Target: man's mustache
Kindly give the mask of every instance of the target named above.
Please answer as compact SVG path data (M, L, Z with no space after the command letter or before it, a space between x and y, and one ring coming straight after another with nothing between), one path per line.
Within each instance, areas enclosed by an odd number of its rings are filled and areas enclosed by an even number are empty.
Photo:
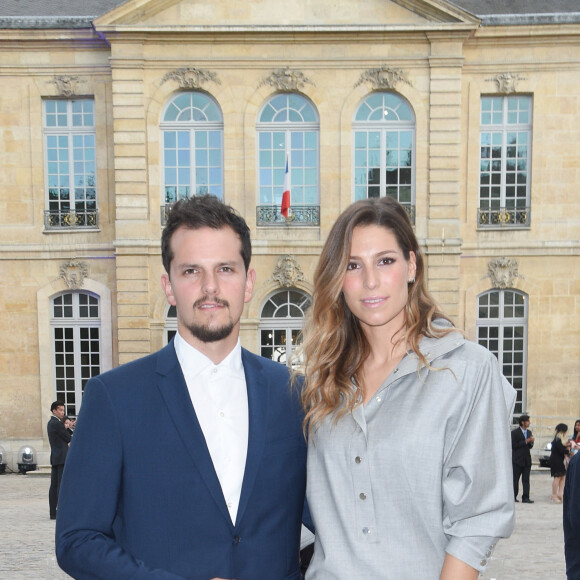
M217 298L211 298L208 296L204 296L194 302L193 309L201 307L205 303L209 302L214 303L220 306L229 307L229 303L225 300Z

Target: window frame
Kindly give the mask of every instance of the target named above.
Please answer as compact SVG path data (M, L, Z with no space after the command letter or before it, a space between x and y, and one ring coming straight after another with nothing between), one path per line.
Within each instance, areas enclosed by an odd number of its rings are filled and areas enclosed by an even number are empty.
M369 198L369 191L371 187L378 191L378 197L389 195L388 188L397 189L397 196L392 195L406 210L413 223L415 218L416 196L416 116L413 108L407 99L395 91L380 90L370 93L357 105L352 122L352 151L351 168L352 172L351 197L353 201ZM368 182L368 168L379 171L379 184ZM368 147L369 137L374 133L379 133L379 146L372 148ZM410 165L401 165L402 152L410 149ZM397 147L389 149L388 143L389 135L397 133ZM410 183L401 182L401 170L409 169ZM358 172L367 168L367 176L363 182L357 183ZM378 164L369 165L369 157L373 157L372 151L378 151ZM360 147L358 143L359 135L366 134L367 147ZM390 152L397 152L397 163L387 163ZM401 147L401 135L408 139L410 133L410 147ZM411 190L409 199L402 199L401 190L407 187ZM389 175L389 168L398 172L397 181L392 181ZM357 119L362 113L364 106L370 110L366 119ZM366 151L364 165L360 164L358 151ZM382 97L382 103L371 106L370 101ZM398 110L404 106L404 116L411 117L401 119ZM378 114L382 111L380 119L367 119ZM367 190L363 196L359 192L363 187ZM396 107L390 105L395 98ZM388 119L390 113L392 120Z
M495 288L483 292L478 295L476 301L477 314L476 323L477 342L492 352L499 361L501 371L517 392L516 404L514 414L526 412L527 395L528 330L529 312L529 297L525 292L511 288L501 289ZM511 307L514 311L518 307L523 307L523 316L505 316L506 309ZM479 330L484 329L497 328L497 337L482 337ZM482 308L497 308L498 315L485 317L480 316ZM487 305L480 303L484 297L490 297L494 294L498 295L497 304ZM510 341L514 342L522 339L522 349L508 348ZM509 293L514 294L514 301L511 305L505 301ZM497 339L497 349L490 348L489 344L493 338ZM514 367L521 366L523 371L519 374L514 373ZM515 332L520 326L522 330L521 337L515 336ZM521 362L516 360L515 354L521 352L522 356ZM506 336L506 329L512 329L513 336ZM522 304L518 305L515 301L516 296L521 298ZM505 373L511 367L513 371ZM521 386L517 383L521 380ZM511 355L511 362L510 357L505 355Z
M478 180L478 228L487 229L515 228L519 229L531 227L531 191L532 169L533 113L534 100L531 94L511 94L507 95L489 94L481 94L480 101L478 159L479 163ZM521 159L525 159L525 198L518 197L518 191L522 186L517 183L522 170L519 166ZM527 122L519 122L520 111L527 115ZM511 134L516 134L516 143L508 143L508 139ZM518 122L510 122L510 114L515 112ZM526 157L519 157L521 147L526 147ZM493 155L496 147L501 148L499 157ZM514 187L514 196L508 196L508 190ZM516 109L509 109L512 102L517 102ZM519 107L523 101L527 101L527 108ZM497 122L493 117L501 114L501 121ZM494 175L499 175L499 183L494 183ZM492 105L499 100L501 109ZM526 141L525 145L519 141L524 135ZM500 166L498 170L493 167L498 161ZM490 102L490 108L484 107L486 101ZM498 187L499 198L493 192ZM484 155L485 150L489 150L489 155ZM487 196L481 196L485 189ZM494 138L501 143L493 143ZM508 151L513 148L512 156ZM484 121L489 116L489 122ZM514 168L509 167L513 162Z
M168 99L163 108L159 125L160 137L162 220L168 208L178 200L197 195L208 193L215 195L224 200L225 179L224 164L224 119L222 110L218 102L212 95L201 90L184 90L174 94ZM180 111L177 116L187 116L187 111L191 112L190 119L166 119L172 107ZM180 108L175 103L186 96L190 96L190 106ZM175 133L175 147L167 147L166 142L170 133ZM169 151L175 151L175 164L168 164ZM175 179L172 184L168 184L168 172L175 170ZM197 97L201 97L205 102L202 109L193 101ZM178 143L185 134L188 140L187 145ZM219 146L212 146L210 141L219 137ZM206 147L197 143L205 135ZM206 182L198 181L204 172L207 174ZM173 196L168 193L168 188L176 188ZM185 172L189 172L189 177L185 180ZM200 162L205 155L206 159L204 163ZM214 180L217 172L219 180Z
M295 288L283 288L272 292L264 301L260 309L260 322L258 330L258 342L260 355L291 367L293 349L300 344L300 335L303 325L304 316L311 303L311 296L302 290ZM284 333L285 338L283 342L285 349L276 360L265 354L266 349L272 349L272 355L282 346L282 341L276 345L275 335L281 331ZM263 342L263 333L269 331L272 335L272 341L269 345ZM301 311L302 316L290 316L290 305L294 311ZM288 308L288 316L275 316L284 308ZM292 293L300 297L300 301L292 301ZM272 315L265 315L265 309L273 309ZM281 302L282 294L286 294L286 300ZM292 340L295 335L296 343ZM294 331L298 334L293 335Z
M277 93L268 98L259 111L256 124L257 225L275 225L279 222L297 225L320 225L320 119L318 111L313 102L301 93L288 91ZM280 213L281 203L284 190L284 178L287 162L291 196L291 218L286 221ZM283 116L286 111L286 120L264 120L264 116L271 114L272 118ZM275 138L283 136L282 147L276 147ZM285 106L278 106L276 102L285 99ZM269 138L270 146L266 148L264 141ZM291 116L303 118L301 120L290 120ZM296 102L300 103L300 108L293 106ZM269 163L265 164L267 156Z
M45 199L44 226L45 230L55 230L98 229L98 196L96 122L95 101L93 97L84 97L76 96L72 98L42 98L43 155L45 182ZM77 117L82 117L83 124L74 124ZM91 110L87 112L83 106L91 102ZM67 120L64 125L57 123L63 116ZM55 199L51 199L52 190L57 190ZM81 111L74 111L79 102L81 106ZM91 123L83 123L89 115ZM49 121L53 116L56 122L52 125ZM57 110L64 103L65 111ZM64 195L64 190L68 190L68 200ZM61 158L62 152L66 152L66 159ZM53 104L55 111L47 110ZM65 164L69 167L65 170L60 166ZM77 199L77 195L81 190L83 195ZM75 143L82 139L83 143ZM77 170L82 166L82 171Z
M52 296L50 302L50 335L52 351L53 389L55 400L63 400L67 416L77 416L81 407L84 390L89 379L104 372L103 333L101 298L96 294L89 291L64 291ZM97 309L97 316L81 316L82 308ZM57 307L63 310L70 309L72 316L59 316L55 314ZM72 352L66 348L56 349L59 342L72 342ZM91 360L88 364L82 360L87 356L91 357L96 354L98 358L98 364ZM70 304L57 305L57 301L71 296ZM83 331L88 330L90 336L96 328L98 336L83 337ZM81 304L81 296L87 297L88 306ZM70 389L67 383L72 380L75 388ZM69 376L67 370L73 368L73 377ZM97 350L90 350L96 341ZM62 336L58 336L59 329L63 331ZM98 372L94 373L94 367L98 367ZM62 357L62 364L59 363L59 356ZM90 343L88 351L85 343ZM72 356L72 361L66 360ZM62 389L58 386L62 382ZM91 299L96 302L91 304Z

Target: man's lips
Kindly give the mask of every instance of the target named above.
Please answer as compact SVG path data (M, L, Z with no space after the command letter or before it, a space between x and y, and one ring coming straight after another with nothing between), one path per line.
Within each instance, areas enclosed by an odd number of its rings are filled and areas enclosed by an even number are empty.
M219 299L209 299L204 297L204 298L198 300L193 304L194 309L202 309L206 310L227 307L230 305L227 301Z

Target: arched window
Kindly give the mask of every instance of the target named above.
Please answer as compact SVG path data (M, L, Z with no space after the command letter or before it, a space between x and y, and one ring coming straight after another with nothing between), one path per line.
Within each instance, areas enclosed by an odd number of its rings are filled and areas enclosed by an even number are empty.
M101 371L101 322L100 301L98 296L87 292L67 292L57 296L52 300L51 311L51 323L54 369L55 398L64 402L67 415L76 416L80 408L82 397L86 384L90 378L99 375Z
M260 327L260 355L284 364L289 364L293 349L298 345L305 312L311 304L310 297L302 291L294 289L288 289L277 292L269 297L262 307Z
M414 219L415 193L415 115L409 103L399 95L393 92L376 92L369 95L358 107L353 123L354 141L353 194L354 200L390 196L399 201L407 210L412 219Z
M285 187L285 174L288 167L288 184L290 188L291 210L293 221L302 225L319 225L319 121L317 112L313 104L303 96L295 93L281 93L270 98L260 112L257 127L258 157L258 188L259 194L258 225L270 225L274 222L284 220L279 211Z
M528 304L527 295L515 290L508 289L504 290L492 290L481 294L478 298L478 309L477 326L478 342L487 348L498 358L502 372L516 390L517 396L514 413L523 413L526 409L527 334L528 316Z
M176 306L170 305L167 311L166 318L164 333L165 337L165 344L169 343L172 338L174 337L177 332L177 311Z
M179 93L169 101L162 116L161 129L163 153L163 164L164 204L170 204L193 195L210 193L223 198L223 117L218 104L208 95L202 92L187 91Z

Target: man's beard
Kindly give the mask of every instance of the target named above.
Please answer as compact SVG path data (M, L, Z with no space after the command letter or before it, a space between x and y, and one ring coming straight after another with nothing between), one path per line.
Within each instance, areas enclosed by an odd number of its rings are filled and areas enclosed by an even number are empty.
M192 336L205 343L216 342L227 338L232 332L234 328L234 324L230 322L231 323L218 328L211 328L207 326L192 324L186 326L192 335Z
M235 325L231 320L229 323L217 328L211 328L207 325L203 325L194 323L186 326L192 335L192 336L205 343L220 341L228 337L233 331ZM210 299L205 296L193 303L194 310ZM221 306L229 307L229 303L227 301L220 299L213 299L214 302Z

